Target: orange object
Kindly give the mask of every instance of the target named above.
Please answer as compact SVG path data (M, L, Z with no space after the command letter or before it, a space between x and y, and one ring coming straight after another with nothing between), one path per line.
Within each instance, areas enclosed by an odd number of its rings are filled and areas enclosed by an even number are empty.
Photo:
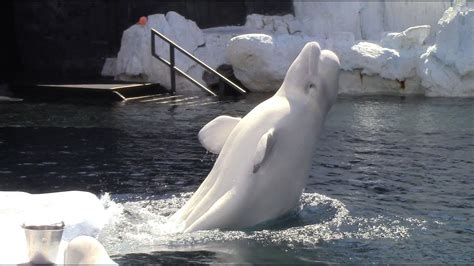
M138 24L143 26L146 25L147 21L147 17L143 16L139 18Z

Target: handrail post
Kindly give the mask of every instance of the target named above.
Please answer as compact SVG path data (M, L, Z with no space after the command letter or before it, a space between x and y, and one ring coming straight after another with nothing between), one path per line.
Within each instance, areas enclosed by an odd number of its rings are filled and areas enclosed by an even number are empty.
M175 62L175 52L174 48L170 42L169 48L170 50L170 72L171 90L171 95L174 95L176 90L176 81Z
M219 82L218 86L219 90L219 97L221 100L224 96L224 92L225 88L224 83L222 80L222 79L219 78Z
M155 48L155 37L153 31L151 31L151 52L152 56L156 57Z
M177 67L175 65L175 49L194 61L205 69L216 75L220 78L220 83L224 82L242 94L246 94L246 91L241 88L240 87L206 64L186 50L178 45L161 33L155 30L156 29L151 29L151 33L152 37L151 44L152 56L156 58L162 62L170 68L170 88L171 86L170 94L174 94L176 90L176 71L182 76L186 78L194 84L214 96L218 96L216 94ZM170 54L170 58L169 62L165 59L157 54L155 50L155 35L157 36L169 44ZM223 95L224 89L225 84L221 84L219 89L222 96Z

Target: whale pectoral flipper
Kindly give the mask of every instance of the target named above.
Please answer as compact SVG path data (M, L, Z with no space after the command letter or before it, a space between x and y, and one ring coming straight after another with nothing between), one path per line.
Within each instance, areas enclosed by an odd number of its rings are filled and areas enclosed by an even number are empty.
M198 134L199 140L203 147L207 149L210 153L219 154L227 138L238 123L240 122L241 118L236 117L224 116L219 116L208 123L202 128Z
M266 132L260 139L257 145L256 154L255 152L254 162L253 173L256 173L259 169L260 167L265 161L268 158L275 143L275 133L274 135L275 130L276 129L272 128Z

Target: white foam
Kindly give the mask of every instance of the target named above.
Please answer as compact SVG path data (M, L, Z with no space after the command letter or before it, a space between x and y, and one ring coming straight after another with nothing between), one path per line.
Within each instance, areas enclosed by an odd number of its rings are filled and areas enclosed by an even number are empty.
M31 214L41 214L48 218L40 221L54 221L60 219L66 222L66 230L59 248L57 262L61 262L69 240L79 235L95 235L100 231L98 238L110 255L142 252L147 253L155 251L196 249L219 250L231 246L237 241L254 241L263 246L285 246L285 248L308 248L315 247L322 241L345 239L400 239L409 237L412 230L424 228L425 222L414 218L380 216L372 217L361 217L351 214L343 202L317 193L304 193L301 199L301 207L298 214L256 228L239 231L227 231L213 230L190 233L176 233L178 225L170 223L168 218L180 208L191 197L192 193L182 193L175 195L166 195L160 198L121 201L113 201L108 193L99 199L90 193L76 191L36 195L20 192L0 192L0 215L1 219L0 234L0 263L23 263L27 261L25 236L20 226L26 218L35 216Z
M28 224L50 224L62 221L66 224L63 235L58 254L57 261L62 261L62 257L63 251L67 245L68 241L79 235L97 236L103 226L107 221L107 216L102 203L95 195L87 192L73 191L64 192L41 194L31 194L23 192L0 192L0 236L0 263L23 263L27 261L27 252L25 235L21 225L25 223Z
M341 201L316 193L303 193L301 209L298 215L277 222L252 229L237 231L225 231L215 230L199 231L191 233L174 233L173 225L168 223L168 217L180 208L191 197L192 193L183 193L156 199L132 201L120 203L115 203L113 208L122 209L111 220L111 224L107 225L101 233L99 239L104 245L110 254L147 253L155 251L192 249L199 248L208 250L216 248L224 244L229 245L236 241L255 241L264 246L278 246L283 245L289 248L296 248L303 247L308 248L315 247L323 241L354 238L359 239L400 239L409 237L412 229L422 227L425 222L411 218L378 216L374 217L360 217L352 215Z

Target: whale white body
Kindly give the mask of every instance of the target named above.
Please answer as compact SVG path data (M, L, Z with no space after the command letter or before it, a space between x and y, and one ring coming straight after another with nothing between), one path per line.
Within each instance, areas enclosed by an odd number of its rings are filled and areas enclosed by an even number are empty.
M290 67L281 87L274 96L258 105L243 118L236 118L221 116L208 123L199 133L200 142L210 151L219 155L210 173L192 197L170 220L178 224L181 230L186 232L218 228L223 229L232 229L252 226L282 216L297 207L311 167L312 156L326 116L337 96L339 68L338 56L329 51L322 51L315 41L306 45Z

